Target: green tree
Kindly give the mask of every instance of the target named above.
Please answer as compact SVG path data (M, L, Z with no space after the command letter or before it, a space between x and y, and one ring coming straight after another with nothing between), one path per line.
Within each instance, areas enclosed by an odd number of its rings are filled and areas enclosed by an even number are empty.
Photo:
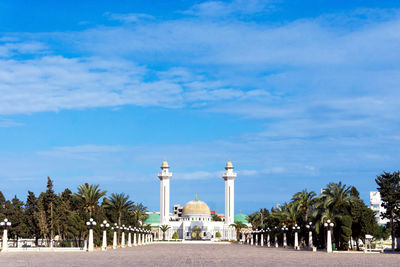
M303 191L298 192L293 195L292 200L297 208L297 210L303 214L304 218L304 223L308 223L309 218L312 212L312 209L315 202L315 197L316 195L314 191L309 192L305 189L301 190Z
M104 208L113 210L113 211L117 213L117 215L118 225L121 226L121 219L124 212L132 211L134 204L133 202L129 200L129 195L125 195L124 193L117 194L119 193L112 193L110 197L105 200L105 203ZM120 236L120 228L118 228L118 236Z
M46 223L47 223L50 235L50 239L53 240L55 235L54 236L55 230L55 207L57 200L57 196L54 191L53 188L53 181L49 178L51 177L47 177L47 190L42 194L41 195L43 199L42 203L45 213Z
M387 240L389 238L391 234L391 230L385 226L384 225L380 225L376 224L375 227L373 236L378 240Z
M341 216L350 214L351 206L352 203L356 198L350 194L352 187L347 185L340 183L329 183L326 188L323 189L321 194L316 198L314 214L313 214L316 219L316 232L320 234L320 230L323 225L328 219L335 222L336 226L340 226L340 220ZM333 238L339 241L342 241L341 234L342 231L340 227L335 227Z
M100 199L101 198L106 195L107 191L103 190L103 191L99 189L99 185L98 184L92 185L86 183L78 187L78 191L75 195L75 197L81 201L85 209L89 214L89 217L92 217L93 213L95 210L97 206Z
M345 215L340 218L341 223L341 248L345 250L348 250L349 248L349 242L352 235L352 228L351 230L352 222L352 217L348 215Z
M40 236L40 229L38 225L37 221L35 218L35 213L38 209L37 204L37 199L34 193L30 191L28 191L28 195L25 206L25 212L24 210L25 216L25 224L27 225L28 233L27 233L29 237L35 237L35 243L37 244L38 239Z
M212 221L222 221L222 219L216 214L212 214L212 219L211 217Z
M9 232L10 236L24 237L28 237L28 231L27 227L25 223L24 208L24 203L20 200L18 199L16 195L15 195L11 202L11 206L9 210L9 214L7 216L12 225Z
M161 224L160 229L163 233L163 240L165 241L166 230L167 232L171 227L167 225L162 225Z
M135 216L135 218L138 223L138 225L143 225L144 221L147 219L148 215L146 214L147 210L147 207L142 204L144 203L140 203L138 204L133 206L133 212Z
M391 173L385 172L376 178L375 180L378 186L378 190L380 193L382 202L382 206L386 209L386 212L382 214L382 217L390 220L391 229L392 245L392 251L394 251L395 230L395 226L394 222L399 219L398 212L399 214L400 196L400 178L399 171Z
M0 190L0 219L1 221L5 219L6 215L5 212L6 204L6 200L2 192Z

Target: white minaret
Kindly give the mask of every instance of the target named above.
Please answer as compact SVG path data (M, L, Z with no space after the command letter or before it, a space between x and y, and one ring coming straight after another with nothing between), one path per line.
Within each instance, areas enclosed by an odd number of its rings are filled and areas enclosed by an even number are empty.
M234 181L237 176L237 175L233 170L234 168L230 160L229 160L226 165L225 170L226 168L226 172L223 173L222 177L225 181L225 224L229 225L234 223Z
M168 164L166 160L164 160L161 167L162 172L158 173L158 177L160 180L160 223L163 224L168 224L169 220L170 204L170 180L173 174L169 172L169 168Z

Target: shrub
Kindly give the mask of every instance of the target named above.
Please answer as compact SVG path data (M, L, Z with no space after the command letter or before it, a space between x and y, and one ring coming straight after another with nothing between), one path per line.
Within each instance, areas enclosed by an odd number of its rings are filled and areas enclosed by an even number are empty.
M219 232L217 232L216 235L217 239L218 238L222 237L221 233Z
M352 217L348 215L346 215L341 217L341 224L342 222L341 230L342 248L342 249L347 250L349 249L349 241L351 237L352 233L352 228L351 230L352 222Z
M178 233L176 232L175 231L172 237L172 239L176 239L174 240L179 239Z

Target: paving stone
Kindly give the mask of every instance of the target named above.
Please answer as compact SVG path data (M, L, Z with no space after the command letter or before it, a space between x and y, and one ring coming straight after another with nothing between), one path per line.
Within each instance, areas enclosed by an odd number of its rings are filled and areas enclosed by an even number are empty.
M40 266L114 266L227 266L321 266L400 266L400 254L328 254L324 252L296 251L292 249L258 247L234 244L230 245L214 244L154 244L146 246L113 250L111 249L104 252L100 251L96 251L92 253L82 252L20 252L0 253L0 267L17 266L27 266L31 267Z

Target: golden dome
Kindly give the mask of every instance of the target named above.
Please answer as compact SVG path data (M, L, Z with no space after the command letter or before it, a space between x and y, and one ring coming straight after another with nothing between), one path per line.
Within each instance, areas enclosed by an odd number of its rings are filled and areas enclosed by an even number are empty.
M183 214L205 214L209 215L211 214L210 210L208 206L205 202L201 201L197 200L191 201L184 205L183 210Z
M164 168L164 167L168 168L169 166L168 167L168 162L165 160L164 160L161 167Z
M231 161L229 160L226 165L226 168L233 168L233 165Z

